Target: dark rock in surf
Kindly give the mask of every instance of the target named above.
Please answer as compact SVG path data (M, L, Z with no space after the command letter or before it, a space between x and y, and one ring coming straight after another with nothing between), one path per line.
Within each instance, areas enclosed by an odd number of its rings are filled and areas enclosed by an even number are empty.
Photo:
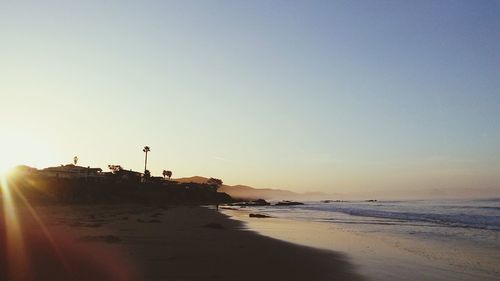
M305 204L301 202L291 201L284 200L284 201L279 202L274 205L277 206L290 206L299 205L303 205Z
M256 214L253 213L249 214L249 217L254 218L271 218L271 216L262 214Z

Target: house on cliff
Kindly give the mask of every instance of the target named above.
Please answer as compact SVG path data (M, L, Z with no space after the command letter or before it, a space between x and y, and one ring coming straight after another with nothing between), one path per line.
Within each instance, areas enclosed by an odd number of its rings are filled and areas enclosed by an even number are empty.
M51 167L45 168L39 171L39 175L50 177L70 179L102 179L104 176L101 168L94 168L78 166L71 164L66 165L62 165L57 167Z

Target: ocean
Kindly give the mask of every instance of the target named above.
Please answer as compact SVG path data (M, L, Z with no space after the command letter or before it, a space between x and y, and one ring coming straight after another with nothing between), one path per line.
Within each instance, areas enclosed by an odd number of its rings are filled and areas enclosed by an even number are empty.
M495 246L500 246L499 236L500 228L500 199L487 199L483 200L447 200L435 201L431 200L409 201L378 201L374 202L362 201L320 202L307 202L303 205L283 207L279 206L264 207L261 212L277 217L328 222L362 228L366 231L373 231L392 232L400 234L422 235L426 238L438 238L443 237L470 240Z
M291 206L268 206L243 208L243 214L250 212L268 215L274 217L267 221L246 218L246 214L232 215L241 220L245 221L250 228L265 235L295 243L344 252L353 257L354 262L374 280L390 280L397 276L397 280L418 280L422 278L426 280L500 280L500 198L479 200L423 200L401 201L347 201L307 202L303 205ZM285 222L305 223L303 228L297 228ZM392 265L385 265L389 260ZM343 236L338 233L349 234ZM380 270L381 266L387 270Z

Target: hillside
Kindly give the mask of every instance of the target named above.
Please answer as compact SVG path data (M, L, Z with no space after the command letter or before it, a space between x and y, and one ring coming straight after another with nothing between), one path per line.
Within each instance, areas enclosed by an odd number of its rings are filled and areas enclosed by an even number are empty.
M106 180L96 181L81 179L73 179L52 177L40 175L14 175L9 178L9 183L16 187L16 193L13 193L12 198L23 197L31 203L33 202L45 204L49 203L78 204L113 204L117 203L134 204L141 204L164 205L168 204L193 205L227 203L232 202L232 198L228 194L221 192L216 192L210 185L194 183L183 183L163 181L159 183L149 182L120 181L115 178L109 178ZM0 201L4 195L0 189ZM36 185L32 184L34 181Z
M241 185L236 185L232 186L228 185L223 185L219 190L220 192L224 192L228 194L233 198L250 199L260 199L258 198L269 200L315 200L324 199L328 197L328 195L323 193L315 192L302 193L298 193L290 191L278 189L267 189L269 188L262 189L254 188L249 186ZM208 178L197 176L192 177L173 179L174 180L183 183L187 183L191 182L196 183L207 183Z

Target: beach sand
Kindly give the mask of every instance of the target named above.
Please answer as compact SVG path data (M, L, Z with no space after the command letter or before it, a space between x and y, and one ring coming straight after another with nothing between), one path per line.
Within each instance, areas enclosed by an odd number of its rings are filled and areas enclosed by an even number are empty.
M263 236L243 228L242 223L231 219L215 210L203 207L173 207L161 208L136 205L104 205L100 206L49 206L17 209L16 220L19 225L4 217L14 216L5 211L0 222L1 243L6 246L0 252L0 278L11 281L44 280L197 280L362 280L345 256L334 252L305 247Z

